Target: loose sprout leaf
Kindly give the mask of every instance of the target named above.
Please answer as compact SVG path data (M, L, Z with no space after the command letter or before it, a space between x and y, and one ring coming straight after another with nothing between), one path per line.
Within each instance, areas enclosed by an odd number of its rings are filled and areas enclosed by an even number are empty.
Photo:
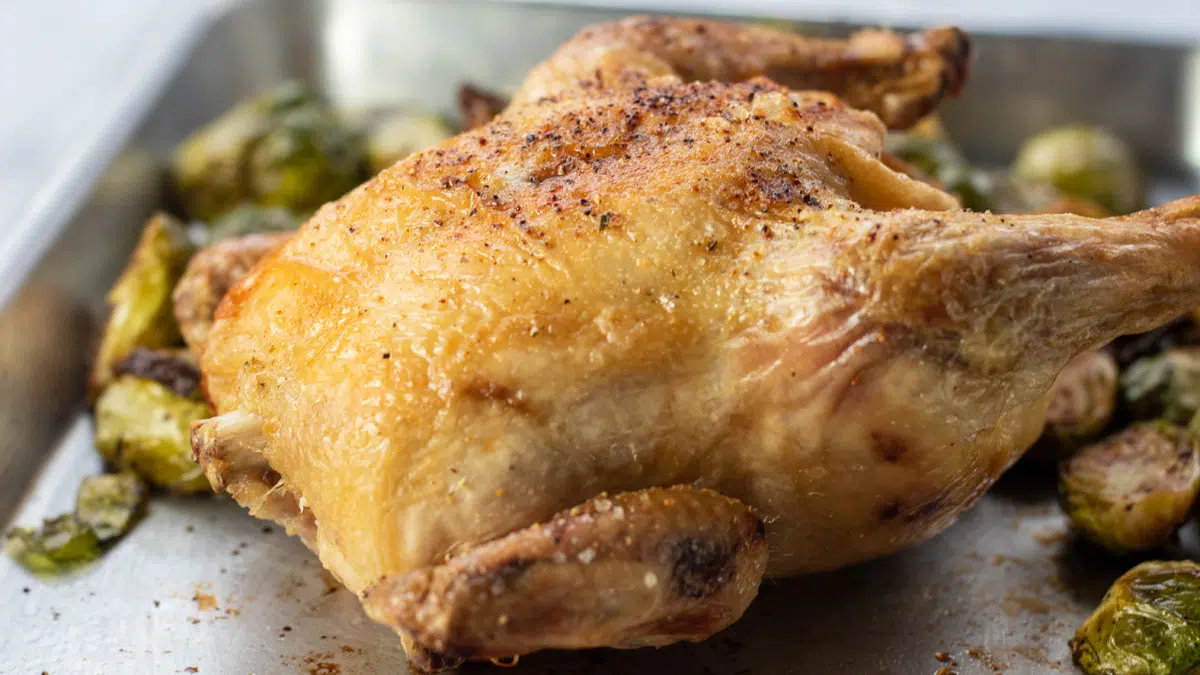
M146 497L146 486L138 476L130 472L90 476L82 481L78 490L75 511L77 519L93 531L100 542L107 542L123 535L131 528Z
M1113 584L1100 605L1079 629L1071 643L1072 654L1077 664L1089 675L1187 675L1200 665L1200 566L1193 562L1163 562L1151 561L1136 566Z
M72 514L66 514L44 522L40 529L20 527L14 528L6 534L6 552L17 562L29 570L39 574L56 574L68 571L80 565L96 559L101 553L100 543L95 533Z
M1087 125L1070 125L1044 131L1025 142L1019 151L1012 170L1013 175L1024 180L1052 184L1063 193L1092 201L1112 213L1123 214L1138 210L1144 202L1143 178L1132 149L1123 141L1107 130Z
M173 287L180 277L193 250L182 224L167 214L157 213L148 221L138 244L122 274L107 296L110 309L95 358L91 378L92 393L97 394L111 381L115 364L126 357L137 347L159 348L178 343L181 338L173 314L171 298Z
M210 489L201 469L192 459L190 436L191 422L211 416L212 412L206 403L178 396L158 382L123 375L111 385L95 403L96 447L104 458L120 468L132 471L152 484L179 493L203 492Z
M1124 403L1135 418L1140 419L1161 418L1177 424L1187 424L1200 408L1200 347L1181 347L1168 350L1161 354L1145 357L1131 364L1121 377Z
M1196 440L1187 430L1162 422L1137 424L1098 443L1086 447L1061 465L1059 486L1061 503L1074 524L1084 535L1104 547L1116 552L1146 551L1168 543L1182 524L1187 520L1200 488L1200 456L1196 451Z

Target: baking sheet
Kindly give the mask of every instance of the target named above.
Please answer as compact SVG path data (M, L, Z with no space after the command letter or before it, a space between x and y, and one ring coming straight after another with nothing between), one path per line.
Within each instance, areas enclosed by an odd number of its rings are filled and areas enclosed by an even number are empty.
M143 90L151 110L73 221L63 224L56 244L0 313L0 521L27 524L70 508L80 476L99 471L88 418L80 413L83 368L105 291L131 249L145 214L164 202L157 162L185 134L247 94L286 77L300 77L323 88L338 104L359 105L401 98L451 111L455 88L464 80L503 89L581 25L617 16L608 12L471 4L341 0L249 2L213 25L183 60L185 65L163 91ZM688 673L719 675L838 673L1034 673L1073 672L1065 641L1126 566L1072 539L1053 499L1053 479L1047 468L1019 467L946 533L906 553L834 573L765 583L745 619L707 642L655 650L539 654L522 658L519 673ZM404 672L404 658L395 635L365 619L355 599L327 578L314 557L274 526L252 519L226 498L155 498L145 521L98 563L70 577L46 583L3 558L0 568L0 673L299 673L333 675ZM1047 124L1080 120L1104 122L1131 139L1161 180L1156 200L1191 192L1183 136L1192 119L1187 47L1121 46L1075 41L993 37L981 40L979 61L965 100L947 108L947 123L971 156L1001 161L1023 136ZM1199 550L1190 529L1176 555ZM1130 94L1109 104L1095 105L1114 90ZM495 672L489 665L471 665L465 672ZM0 275L15 267L0 259Z

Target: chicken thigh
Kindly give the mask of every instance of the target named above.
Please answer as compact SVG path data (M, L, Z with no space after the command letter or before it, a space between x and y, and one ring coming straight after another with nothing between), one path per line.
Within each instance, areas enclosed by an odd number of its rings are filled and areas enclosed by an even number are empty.
M586 31L533 72L508 109L490 123L402 161L315 215L293 238L259 262L223 299L202 354L206 390L219 415L194 427L193 447L214 486L299 535L377 620L397 630L414 663L432 669L466 658L498 658L545 648L630 647L702 639L740 617L763 578L830 569L903 549L948 527L1039 436L1053 380L1069 358L1119 335L1144 330L1200 304L1200 197L1107 221L1066 215L1002 216L961 211L952 197L881 163L885 124L910 122L962 82L966 49L962 33L947 29L907 37L875 32L843 42L822 42L712 22L636 19ZM833 93L792 90L760 76L833 90L874 112L855 110Z

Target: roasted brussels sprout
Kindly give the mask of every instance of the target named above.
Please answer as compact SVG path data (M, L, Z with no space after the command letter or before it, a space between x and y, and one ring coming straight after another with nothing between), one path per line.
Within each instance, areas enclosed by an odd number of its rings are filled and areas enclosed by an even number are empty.
M1057 460L1068 456L1084 444L1096 438L1105 428L1111 419L1116 405L1118 386L1118 369L1114 358L1104 350L1081 353L1067 364L1051 388L1051 397L1042 436L1029 453L1031 457Z
M1098 127L1083 125L1070 125L1042 132L1025 142L1019 152L1012 169L1013 175L1023 180L1053 184L1061 192L1095 202L1111 213L1124 214L1138 210L1144 202L1143 179L1132 150L1128 145L1111 133Z
M1108 591L1101 604L1078 630L1070 643L1075 662L1089 675L1189 675L1200 665L1200 565L1190 561L1176 562L1150 561L1136 566L1117 580Z
M319 97L301 86L291 82L241 104L190 136L177 150L172 160L173 180L189 216L208 222L244 202L287 208L297 214L307 215L325 202L338 198L364 179L366 166L361 141Z
M32 572L40 574L55 574L67 571L81 564L92 561L99 557L102 551L96 534L71 513L44 521L40 529L21 527L14 528L7 533L6 544L7 553L20 564Z
M372 175L385 169L411 154L436 144L453 135L453 129L438 115L431 111L412 108L395 108L377 110L364 114L358 124L364 137L369 170Z
M77 494L75 514L79 522L90 528L100 543L112 540L123 535L131 528L146 498L146 486L138 476L130 472L88 476L81 483Z
M1133 416L1138 419L1160 418L1178 424L1187 424L1200 408L1200 347L1181 347L1168 350L1164 353L1145 357L1132 363L1121 376L1121 385L1123 401Z
M295 231L302 224L301 220L286 208L243 203L212 222L208 230L208 244L251 234Z
M147 222L140 240L125 269L107 296L110 310L96 355L90 379L92 395L98 394L112 378L114 365L138 346L153 348L168 346L182 340L173 315L172 289L182 274L193 248L181 223L165 213L157 213Z
M1160 422L1138 424L1080 451L1060 466L1059 489L1061 503L1075 526L1088 538L1115 553L1150 550L1168 543L1181 525L1187 520L1200 488L1200 461L1195 438L1186 429Z
M150 483L178 493L205 492L209 487L201 469L192 459L190 436L190 422L212 416L207 403L178 396L160 383L126 375L115 380L98 399L95 406L96 446L103 458L122 469L132 471Z
M937 180L945 190L957 196L965 208L978 211L991 210L994 206L990 193L992 189L992 180L983 172L973 169L951 143L943 138L908 134L892 134L888 139L888 149L892 154L916 168L927 177Z

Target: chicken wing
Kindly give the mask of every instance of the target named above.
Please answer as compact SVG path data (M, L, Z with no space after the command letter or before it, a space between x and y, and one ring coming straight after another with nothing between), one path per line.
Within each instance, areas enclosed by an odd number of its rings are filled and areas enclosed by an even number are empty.
M633 88L654 82L659 84L693 81L740 82L760 75L796 90L823 90L838 94L848 105L875 112L891 128L907 128L931 110L947 94L957 94L966 80L971 46L965 34L956 28L938 28L905 36L882 30L863 30L844 40L818 39L761 27L738 25L710 20L637 16L584 30L530 72L512 101L515 106L567 92L611 88Z
M829 569L900 550L945 529L1040 435L1051 384L1067 360L1120 334L1138 332L1200 304L1200 197L1107 221L1068 215L1003 216L959 211L953 197L881 163L885 126L875 114L849 108L833 94L793 91L765 79L728 83L606 75L612 52L638 44L678 64L701 54L673 38L700 34L705 57L687 76L731 79L769 69L756 33L715 24L642 19L585 33L530 76L523 97L489 124L404 160L315 215L294 238L255 267L222 300L202 360L207 391L219 415L194 428L193 448L215 487L296 530L377 619L399 631L414 663L432 667L550 647L629 646L701 639L740 617L761 578ZM605 63L596 80L569 85L586 46ZM903 121L888 95L865 101ZM659 61L636 53L621 58L636 65ZM616 589L611 603L600 601L600 587Z

